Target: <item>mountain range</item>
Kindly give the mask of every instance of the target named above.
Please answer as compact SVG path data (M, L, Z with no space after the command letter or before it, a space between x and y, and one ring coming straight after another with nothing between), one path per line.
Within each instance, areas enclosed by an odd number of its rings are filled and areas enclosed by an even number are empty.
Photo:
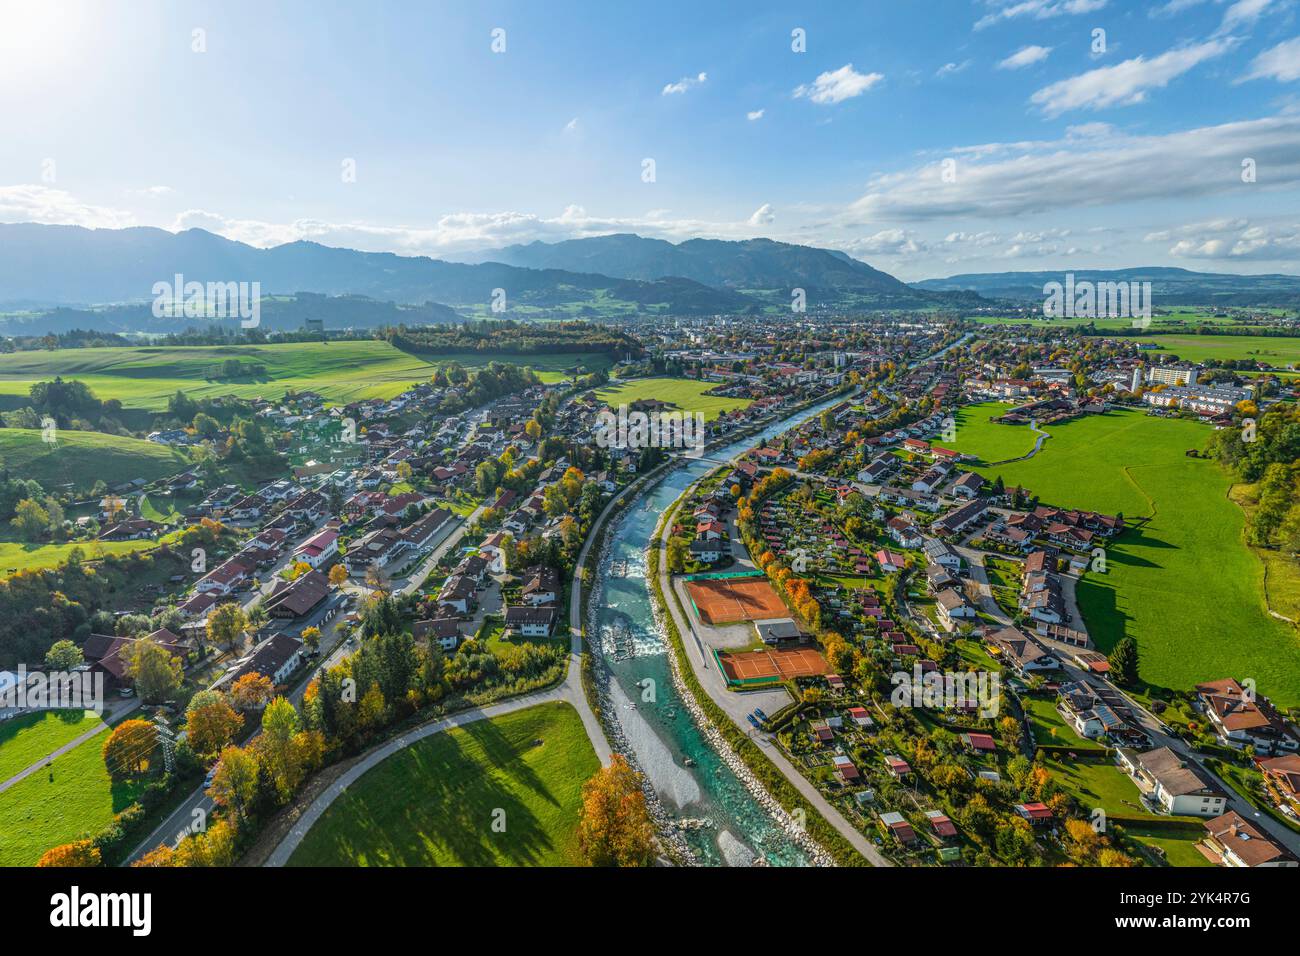
M328 328L448 322L471 316L596 318L657 313L683 315L779 313L789 310L795 289L803 289L809 311L960 310L995 307L996 302L1042 302L1044 283L1062 280L1061 272L1019 272L960 275L908 284L842 252L764 239L734 241L694 239L676 243L626 233L551 243L536 242L483 251L459 261L352 250L299 241L263 249L197 229L174 233L149 226L116 230L24 223L0 225L0 334L36 335L78 328L117 332L176 330L177 320L152 317L153 285L182 274L186 282L258 282L264 299L264 328L300 328L304 317L322 318ZM1151 281L1156 305L1294 305L1300 302L1300 277L1283 275L1240 276L1199 273L1173 268L1140 268L1108 271L1078 270L1075 278L1099 281Z

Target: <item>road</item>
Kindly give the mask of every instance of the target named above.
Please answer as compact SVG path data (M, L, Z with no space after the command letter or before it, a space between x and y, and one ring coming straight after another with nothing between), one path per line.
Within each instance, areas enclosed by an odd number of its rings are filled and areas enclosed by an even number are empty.
M1227 808L1236 812L1262 830L1294 854L1300 855L1300 835L1258 810L1204 764L1201 758L1181 738L1165 733L1158 718L1108 679L1085 670L1074 663L1071 655L1078 649L1038 634L1039 640L1051 649L1060 661L1068 679L1120 695L1127 703L1134 716L1136 724L1152 741L1152 748L1168 747L1187 763L1193 765L1215 782L1227 796ZM981 583L981 598L985 611L1005 626L1014 626L1011 620L988 594L989 589L983 566L983 553L959 545L955 549L972 568L972 579Z
M754 740L803 797L865 857L875 866L892 866L891 862L832 806L822 795L788 760L768 735L753 729L746 716L754 707L746 705L742 697L727 690L725 680L708 662L706 650L674 599L667 558L667 534L671 524L665 521L662 533L654 545L660 549L659 564L660 589L687 651L686 655L698 679L712 700L721 707L738 727Z
M392 755L431 735L486 719L498 717L529 707L548 702L564 702L573 706L579 715L592 746L603 764L609 764L612 751L597 718L588 703L581 681L581 656L583 647L581 609L581 577L575 574L571 587L569 609L570 649L563 680L555 686L485 707L463 711L431 722L385 743L369 752L314 799L276 848L270 854L264 865L274 867L284 866L310 830L333 802L368 771ZM582 568L603 523L621 498L617 496L606 505L583 544L575 566ZM454 545L459 539L459 534L442 545L443 550Z

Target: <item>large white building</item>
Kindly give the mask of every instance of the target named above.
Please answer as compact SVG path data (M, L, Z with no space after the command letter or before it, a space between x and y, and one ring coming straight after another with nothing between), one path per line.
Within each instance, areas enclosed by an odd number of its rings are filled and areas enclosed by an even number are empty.
M1146 381L1150 384L1162 384L1178 386L1185 386L1196 385L1198 378L1198 373L1196 369L1188 366L1172 366L1152 365L1147 368Z

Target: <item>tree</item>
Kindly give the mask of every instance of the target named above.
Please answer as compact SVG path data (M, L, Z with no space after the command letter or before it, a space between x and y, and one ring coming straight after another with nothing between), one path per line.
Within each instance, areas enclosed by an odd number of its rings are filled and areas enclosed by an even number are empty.
M313 650L315 650L319 647L321 638L321 632L318 626L309 626L302 631L300 635L305 644Z
M102 863L100 850L89 840L79 840L52 848L44 853L36 864L37 867L45 868L54 867L60 868L71 867L98 867Z
M149 721L138 719L129 719L118 725L111 733L102 750L102 755L110 775L116 778L123 778L142 772L157 746L158 734L156 726Z
M349 573L346 565L342 562L338 562L331 567L328 575L328 579L331 584L337 587L341 586L349 579Z
M582 788L582 807L578 830L579 847L592 866L648 866L654 858L654 827L649 817L640 783L640 775L631 769L621 755L614 754L609 765L600 769Z
M236 829L230 820L219 819L205 831L191 834L177 845L173 858L173 865L183 867L227 867L234 864L236 857Z
M261 768L275 789L281 803L287 803L309 771L318 764L323 750L323 739L317 731L300 731L298 714L291 703L283 697L276 697L263 712L262 733L256 743Z
M230 693L233 704L239 711L245 711L259 709L267 704L274 695L274 686L270 679L259 673L251 672L239 678L232 687Z
M230 810L240 819L244 817L257 792L260 770L256 755L252 750L233 746L227 746L222 749L208 793L217 804Z
M235 643L241 639L248 626L248 619L239 604L232 602L228 602L217 605L208 618L207 634L210 641L219 647L228 649L234 647Z
M1126 635L1117 642L1108 658L1111 678L1122 686L1135 686L1139 679L1139 655L1137 642L1132 636Z
M36 500L28 498L18 502L11 524L22 537L29 541L36 541L44 537L48 530L50 523L50 516L48 511Z
M186 711L187 740L195 753L206 758L220 753L232 740L243 724L243 716L236 712L225 695L217 691L205 690L194 695L189 704Z
M180 688L183 680L183 671L180 659L169 650L149 639L142 638L133 642L123 655L126 662L127 673L132 679L139 697L147 703L161 703L173 697Z
M54 643L46 653L45 658L45 664L48 669L54 671L70 671L84 663L84 657L82 651L72 641L64 639Z

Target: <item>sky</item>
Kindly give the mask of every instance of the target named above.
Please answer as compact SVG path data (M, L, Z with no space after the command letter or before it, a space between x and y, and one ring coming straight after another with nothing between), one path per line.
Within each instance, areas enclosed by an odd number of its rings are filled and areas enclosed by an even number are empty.
M669 239L762 237L839 249L909 281L970 272L1167 265L1220 273L1300 272L1300 0L868 0L864 2L491 2L187 0L0 0L0 221L204 229L261 247L302 239L358 249L457 259L509 244L626 232Z

